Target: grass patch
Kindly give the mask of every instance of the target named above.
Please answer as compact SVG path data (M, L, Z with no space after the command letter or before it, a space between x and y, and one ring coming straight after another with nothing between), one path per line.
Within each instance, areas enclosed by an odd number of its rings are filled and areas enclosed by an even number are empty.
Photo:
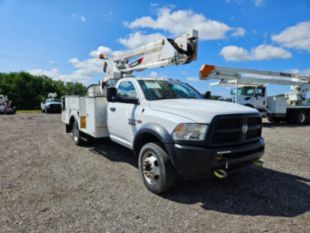
M35 110L17 110L16 112L17 114L22 113L39 113L42 111L38 109Z

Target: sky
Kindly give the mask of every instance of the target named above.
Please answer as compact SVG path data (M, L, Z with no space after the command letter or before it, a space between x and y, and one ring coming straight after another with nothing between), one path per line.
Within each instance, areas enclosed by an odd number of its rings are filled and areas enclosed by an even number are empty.
M107 56L111 56L117 51L123 51L136 48L145 43L165 37L173 38L193 29L197 29L199 33L199 44L198 59L190 64L149 70L137 73L136 76L167 77L187 82L203 93L208 90L210 81L199 81L198 72L201 65L206 64L276 71L285 71L310 74L310 0L198 0L192 1L134 0L128 1L116 0L112 1L76 0L0 0L0 72L10 72L25 71L39 75L44 74L56 80L80 82L86 85L97 83L103 76L102 61L97 58L99 53L103 52ZM290 91L290 87L274 85L269 88L269 95ZM226 95L230 92L222 87L211 87L215 95Z

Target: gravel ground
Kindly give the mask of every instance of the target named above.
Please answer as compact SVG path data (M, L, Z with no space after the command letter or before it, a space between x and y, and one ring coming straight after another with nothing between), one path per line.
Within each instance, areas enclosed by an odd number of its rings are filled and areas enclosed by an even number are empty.
M144 188L137 169L137 158L128 150L109 141L98 143L85 147L78 147L73 144L71 137L64 132L64 126L61 122L60 115L20 114L12 116L0 116L0 232L183 232L310 232L310 126L296 127L283 125L277 126L265 123L263 133L266 141L265 168L248 167L224 180L213 179L189 181L180 180L171 192L163 196L154 195Z

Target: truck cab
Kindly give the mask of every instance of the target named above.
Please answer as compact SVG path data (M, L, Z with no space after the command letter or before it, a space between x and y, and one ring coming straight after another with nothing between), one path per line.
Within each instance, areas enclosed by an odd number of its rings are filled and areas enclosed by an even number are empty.
M262 85L239 85L239 87L235 88L234 87L231 91L232 98L234 102L237 100L237 103L250 107L255 108L261 112L265 112L265 110L267 106L267 102L266 87Z

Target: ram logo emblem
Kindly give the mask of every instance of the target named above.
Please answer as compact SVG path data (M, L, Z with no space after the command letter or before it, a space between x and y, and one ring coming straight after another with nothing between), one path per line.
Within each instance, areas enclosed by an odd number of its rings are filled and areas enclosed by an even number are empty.
M243 124L242 127L242 134L246 134L248 131L248 125L247 124Z

